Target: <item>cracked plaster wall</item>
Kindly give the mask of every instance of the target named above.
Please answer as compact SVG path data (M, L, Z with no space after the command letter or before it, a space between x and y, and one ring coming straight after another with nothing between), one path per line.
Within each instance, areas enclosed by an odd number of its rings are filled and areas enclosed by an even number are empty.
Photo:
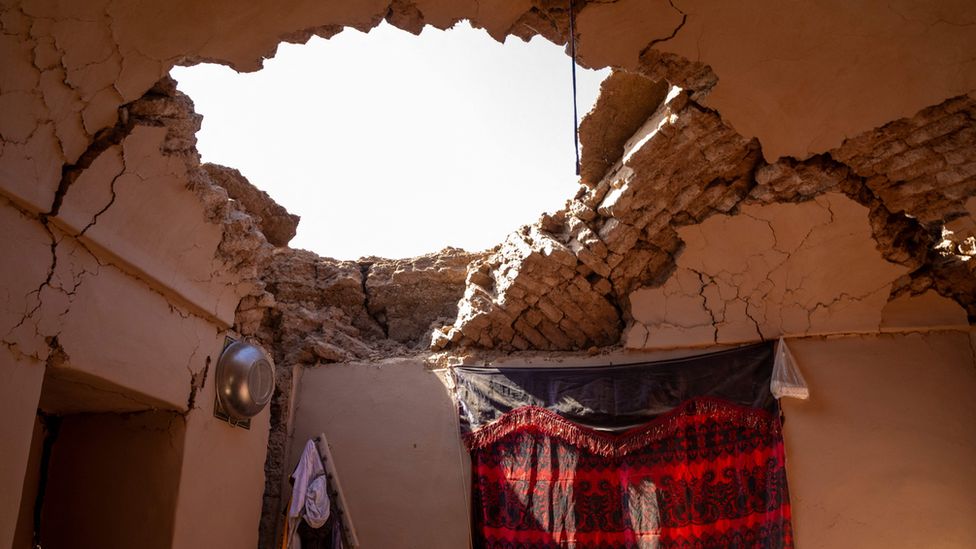
M976 314L972 207L976 184L976 99L955 97L849 140L836 150L804 161L789 159L770 164L763 160L758 141L743 138L715 112L700 105L692 95L674 86L660 106L622 146L612 134L588 133L603 155L616 150L619 157L600 180L587 179L564 209L512 234L494 253L472 264L456 323L434 333L433 349L580 350L614 344L625 330L627 347L698 345L719 342L741 342L787 334L878 331L882 324L881 313L887 301L932 292L956 303L952 325L963 330ZM621 117L632 127L636 118L612 104L645 94L622 85L614 90L622 95L588 115L595 129ZM922 313L915 324L945 325L944 319L925 319Z
M18 395L8 401L14 419L40 408L52 413L111 412L163 409L177 412L192 445L181 451L182 473L172 488L179 489L178 512L168 527L174 546L191 546L215 536L241 547L252 543L257 529L241 532L240 523L257 523L260 512L261 469L267 437L267 415L257 417L254 431L225 433L212 417L213 384L206 383L210 362L217 356L242 296L261 289L257 276L269 246L253 219L200 169L194 136L200 121L188 99L175 91L175 83L155 74L136 90L126 86L132 69L119 68L107 19L78 5L52 16L26 17L18 7L4 4L2 14L0 95L3 106L0 159L0 245L10 267L3 270L0 315L5 378ZM4 451L4 523L0 533L0 546L14 533L5 518L15 519L30 435L19 431ZM213 506L212 487L232 504L214 529L199 510ZM227 468L219 462L240 455L239 466ZM250 489L249 505L235 502Z
M877 332L882 328L883 314L894 282L909 269L886 261L876 249L866 208L840 194L829 193L799 204L746 205L734 216L714 216L699 225L679 228L678 234L686 246L676 262L676 270L661 287L640 289L629 295L634 322L625 335L627 348L658 348L738 343L788 336L835 333ZM949 299L929 296L925 307L943 307L955 312L946 320L957 328L968 329L965 311Z
M252 547L256 544L258 525L261 516L264 481L263 467L267 451L270 425L270 410L266 409L252 419L250 430L230 427L212 416L217 387L212 381L213 371L208 377L205 370L202 386L197 389L195 408L187 415L182 466L179 482L179 497L176 507L172 547L186 548L203 547Z
M215 537L241 547L253 542L254 531L242 530L239 525L258 522L268 421L267 412L255 418L253 431L236 430L212 418L215 385L206 376L224 341L221 327L178 307L153 287L109 264L102 264L76 240L52 230L58 236L57 263L48 286L16 294L16 315L5 315L5 329L25 311L33 311L27 321L8 334L15 344L5 350L4 385L17 392L4 406L17 405L19 412L8 416L11 421L40 407L54 413L164 409L176 411L185 432L178 506L170 531L175 546L191 547ZM36 222L21 214L9 235L44 235ZM211 508L222 496L230 503L218 519L213 520L200 510ZM40 266L50 262L50 244L35 248ZM10 479L10 494L19 494L23 475ZM31 242L26 238L3 239L3 244ZM17 378L32 373L29 383ZM29 253L17 256L29 262ZM4 516L17 517L16 509ZM7 215L15 209L2 209ZM12 443L5 450L18 448Z
M5 421L0 422L0 435L8 442L0 446L0 463L4 464L0 478L0 494L4 495L0 500L0 543L12 543L21 507L20 498L28 465L30 444L33 434L33 425L44 374L43 363L24 357L15 357L5 352L0 352L0 408Z
M62 361L179 409L186 408L187 380L172 376L174 368L183 363L187 378L202 366L203 356L220 348L213 345L218 333L230 326L240 297L254 289L261 249L269 247L249 217L232 209L220 188L196 179L203 172L196 167L193 134L200 124L189 103L164 82L121 111L127 121L98 139L84 155L84 168L66 167L59 191L45 211L37 212L5 199L4 220L10 224L7 234L21 236L3 243L14 247L8 256L22 258L24 268L9 272L2 330L7 350L46 361L56 346L71 360Z
M650 4L641 0L621 0L582 10L578 20L581 59L592 65L638 69L650 62L670 67L672 55L703 65L719 79L703 103L717 110L743 135L760 139L766 159L771 162L782 156L805 158L837 147L843 140L897 118L909 116L924 107L976 90L976 33L976 6L966 1L820 2L814 4L755 0L717 5L703 0L659 0ZM654 50L646 51L648 35L654 37ZM647 34L619 30L641 29ZM672 76L671 83L687 85Z
M838 2L802 7L769 0L719 6L682 0L646 2L623 0L612 2L579 2L579 56L589 66L612 66L643 71L654 78L710 93L707 105L718 110L744 135L758 137L769 160L785 155L802 158L834 148L844 139L976 87L976 65L971 57L976 39L970 29L976 17L970 2L897 2L884 5ZM304 41L314 34L330 36L345 26L367 30L385 18L416 33L427 23L443 29L466 17L495 37L542 35L560 44L566 41L568 18L564 3L545 0L445 2L438 0L388 2L383 0L300 3L286 10L277 2L173 2L164 5L98 0L65 4L42 0L4 1L0 55L7 61L0 75L0 99L9 115L3 118L4 149L0 153L0 170L10 191L39 210L49 205L58 187L59 163L74 164L98 132L118 121L118 107L139 98L176 63L217 60L240 70L257 70L281 40Z

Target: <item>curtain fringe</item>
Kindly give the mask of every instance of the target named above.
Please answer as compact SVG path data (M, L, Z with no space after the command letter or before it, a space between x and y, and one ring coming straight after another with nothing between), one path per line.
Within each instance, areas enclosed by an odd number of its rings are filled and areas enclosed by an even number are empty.
M521 432L539 432L603 457L619 457L671 436L686 424L689 417L703 416L716 421L759 431L765 434L778 434L781 428L777 417L764 410L743 406L716 397L697 397L685 401L669 412L645 424L617 434L599 431L577 424L545 408L534 406L519 407L505 414L495 421L464 435L464 442L469 450L481 449L496 443L510 435Z

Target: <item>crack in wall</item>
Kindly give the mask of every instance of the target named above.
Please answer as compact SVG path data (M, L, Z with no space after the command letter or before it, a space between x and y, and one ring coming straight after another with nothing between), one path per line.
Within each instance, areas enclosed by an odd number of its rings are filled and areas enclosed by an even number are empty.
M211 357L207 356L205 360L205 364L203 369L194 373L188 364L187 369L190 374L190 390L187 401L186 415L196 408L196 397L199 391L202 391L205 387L211 361Z
M390 331L385 312L380 310L374 311L374 307L371 307L370 300L370 292L367 286L367 282L373 263L369 262L359 262L359 267L361 278L361 285L363 296L363 306L366 312L381 329L384 337L388 339Z
M704 273L692 271L698 276L700 285L699 294L698 294L702 301L702 307L709 316L711 320L710 323L714 330L713 337L713 342L717 342L718 338L717 321L715 314L711 307L708 306L708 299L705 293L706 287L712 282L706 283L705 281L705 277Z
M669 41L676 37L679 32L686 24L688 17L686 13L675 5L673 0L668 0L669 5L676 11L681 14L681 21L672 31L669 35L661 38L654 39L646 46L645 51L652 48L658 44Z
M135 126L136 118L121 114L118 122L114 127L100 131L86 150L75 163L62 165L62 175L52 203L48 211L42 215L45 219L49 217L57 217L61 208L63 201L72 184L84 173L99 156L113 146L121 145L122 141L130 135ZM96 214L92 222L81 231L81 235L97 221L97 217L111 206L115 197L114 188L115 178L112 182L112 201ZM120 111L125 112L123 106Z
M83 237L87 232L90 229L96 225L99 217L105 213L114 205L117 198L116 189L116 184L119 179L128 172L123 155L122 166L119 172L113 176L109 184L110 200L100 209L94 213L90 222L77 233L76 237Z
M38 411L37 416L42 425L43 433L43 438L39 469L40 473L37 490L33 507L32 522L33 526L32 539L34 547L40 547L41 539L41 529L43 504L47 490L50 461L59 432L62 417L49 415Z
M46 218L42 216L39 220L50 239L50 251L51 259L46 277L35 290L33 290L25 296L28 303L33 295L37 297L36 303L29 311L25 311L21 318L7 333L4 337L6 343L6 338L11 336L14 332L22 326L38 312L44 303L39 299L45 287L49 287L56 271L58 259L57 254L58 241L55 235L49 226Z

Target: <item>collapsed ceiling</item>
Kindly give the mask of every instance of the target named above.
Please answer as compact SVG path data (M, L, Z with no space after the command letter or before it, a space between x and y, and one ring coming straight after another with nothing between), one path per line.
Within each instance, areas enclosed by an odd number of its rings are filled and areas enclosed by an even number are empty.
M595 351L614 344L636 349L740 342L782 335L881 331L892 326L969 324L976 316L976 113L975 6L970 2L853 4L839 0L802 6L769 0L718 5L697 0L576 1L578 53L585 66L614 68L595 109L582 124L583 170L581 185L563 210L524 227L484 254L451 250L407 260L335 261L285 247L298 222L230 168L201 164L194 144L200 118L166 75L174 65L211 61L256 71L281 41L303 42L313 35L329 37L349 27L366 31L384 20L416 34L427 24L446 29L465 17L497 39L541 35L561 45L568 40L568 3L542 0L294 2L159 2L6 0L0 18L1 179L4 203L16 211L16 223L33 226L33 243L51 249L47 265L26 265L8 290L24 313L3 326L5 347L43 362L81 362L96 344L81 338L79 305L96 299L95 273L148 285L141 306L189 323L206 321L264 341L280 366L268 454L265 520L275 520L293 366L436 350L457 355L471 351ZM146 377L147 391L170 403L185 400L184 386Z

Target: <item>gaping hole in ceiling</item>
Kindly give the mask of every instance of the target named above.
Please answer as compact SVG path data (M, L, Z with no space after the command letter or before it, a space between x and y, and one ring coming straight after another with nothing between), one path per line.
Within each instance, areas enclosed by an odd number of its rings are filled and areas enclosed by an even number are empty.
M365 34L350 28L326 41L315 36L305 45L283 44L260 72L240 74L220 64L175 68L171 73L205 119L197 143L204 161L234 167L291 212L302 216L297 235L289 245L343 260L373 255L393 258L414 256L453 246L475 251L493 247L519 226L536 220L542 212L558 210L577 188L574 160L570 63L563 48L538 37L527 43L511 38L503 45L463 21L447 32L427 27L418 38L385 23ZM588 113L609 70L595 71L577 68L579 113Z

